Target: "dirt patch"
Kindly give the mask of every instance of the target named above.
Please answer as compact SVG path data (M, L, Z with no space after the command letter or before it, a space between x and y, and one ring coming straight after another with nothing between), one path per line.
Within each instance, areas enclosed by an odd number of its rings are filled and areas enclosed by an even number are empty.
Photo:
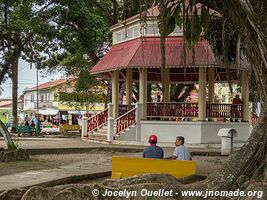
M207 176L213 173L214 172L218 171L221 167L222 163L227 159L227 157L219 156L193 156L193 160L197 162L197 174L203 176Z
M30 157L31 159L27 161L22 161L12 162L0 163L0 176L13 174L16 173L34 170L53 169L68 165L75 163L81 162L87 160L89 164L96 166L107 165L111 165L111 159L113 155L125 156L140 157L142 153L132 153L114 152L94 151L89 153L73 154L53 154L33 155Z
M110 151L112 152L94 150L89 153L69 154L53 154L47 155L48 154L39 155L35 155L30 157L36 159L40 160L44 160L56 162L63 164L61 165L65 165L69 164L86 160L90 160L95 163L101 165L102 161L106 162L108 159L111 163L111 160L112 156L124 156L137 157L141 157L142 153L134 153L122 152L118 152Z
M35 170L39 170L46 169L55 168L59 166L58 163L50 162L52 161L40 160L33 159L31 160L26 161L22 161L10 162L0 163L0 176L8 175L21 172Z

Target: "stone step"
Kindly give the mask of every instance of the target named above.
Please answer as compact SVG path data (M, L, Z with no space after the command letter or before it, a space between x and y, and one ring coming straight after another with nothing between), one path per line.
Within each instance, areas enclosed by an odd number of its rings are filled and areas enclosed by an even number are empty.
M90 134L88 138L90 140L103 141L107 141L107 135L92 134Z
M91 134L107 134L107 130L100 129L96 131Z

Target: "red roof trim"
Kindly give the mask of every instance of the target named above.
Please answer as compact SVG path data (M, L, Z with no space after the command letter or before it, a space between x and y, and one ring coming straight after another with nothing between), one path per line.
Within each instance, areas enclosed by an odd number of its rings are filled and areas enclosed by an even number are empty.
M55 87L62 84L68 82L66 81L70 81L74 79L72 78L65 78L67 79L52 80L38 85L38 89L40 90L41 89L45 89ZM25 89L25 91L33 91L37 89L37 86L33 86L35 87Z

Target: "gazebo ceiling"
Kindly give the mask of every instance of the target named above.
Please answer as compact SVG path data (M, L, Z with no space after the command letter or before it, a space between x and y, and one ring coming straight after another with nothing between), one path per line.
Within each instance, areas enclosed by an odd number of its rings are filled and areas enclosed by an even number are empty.
M197 67L193 68L171 68L170 71L170 81L173 82L193 82L197 83L199 80L199 71ZM161 74L160 69L154 69L150 68L147 72L147 80L150 82L161 82ZM215 73L215 82L227 82L227 73L225 68L216 68L214 69ZM239 79L238 74L236 69L229 69L229 79L233 81L235 81ZM139 80L139 70L137 69L133 69L132 74L133 81L135 81ZM126 70L121 70L120 73L120 79L121 81L125 80L126 76ZM208 80L208 72L207 74L207 82Z

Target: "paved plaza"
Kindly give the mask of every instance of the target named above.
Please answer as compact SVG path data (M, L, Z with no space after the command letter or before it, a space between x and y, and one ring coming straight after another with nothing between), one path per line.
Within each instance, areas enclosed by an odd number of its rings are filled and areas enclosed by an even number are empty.
M140 146L135 146L119 145L98 143L83 141L79 138L19 138L16 142L19 148L27 149L31 155L32 161L37 161L48 162L47 169L45 164L44 169L23 169L27 171L8 171L0 174L8 174L6 175L0 176L0 191L14 188L25 187L29 187L35 185L48 185L50 186L60 184L68 183L74 180L91 179L110 175L111 169L111 159L114 155L119 156L142 157L142 151L144 147ZM219 148L192 148L190 149L193 154L209 153L216 153L217 156L193 156L193 159L197 161L197 174L206 175L216 170L226 157L218 157ZM164 148L165 157L168 157L172 155L173 148ZM0 142L0 147L5 147L5 143L2 139ZM1 169L5 171L9 169ZM22 161L25 162L31 162L31 161Z

